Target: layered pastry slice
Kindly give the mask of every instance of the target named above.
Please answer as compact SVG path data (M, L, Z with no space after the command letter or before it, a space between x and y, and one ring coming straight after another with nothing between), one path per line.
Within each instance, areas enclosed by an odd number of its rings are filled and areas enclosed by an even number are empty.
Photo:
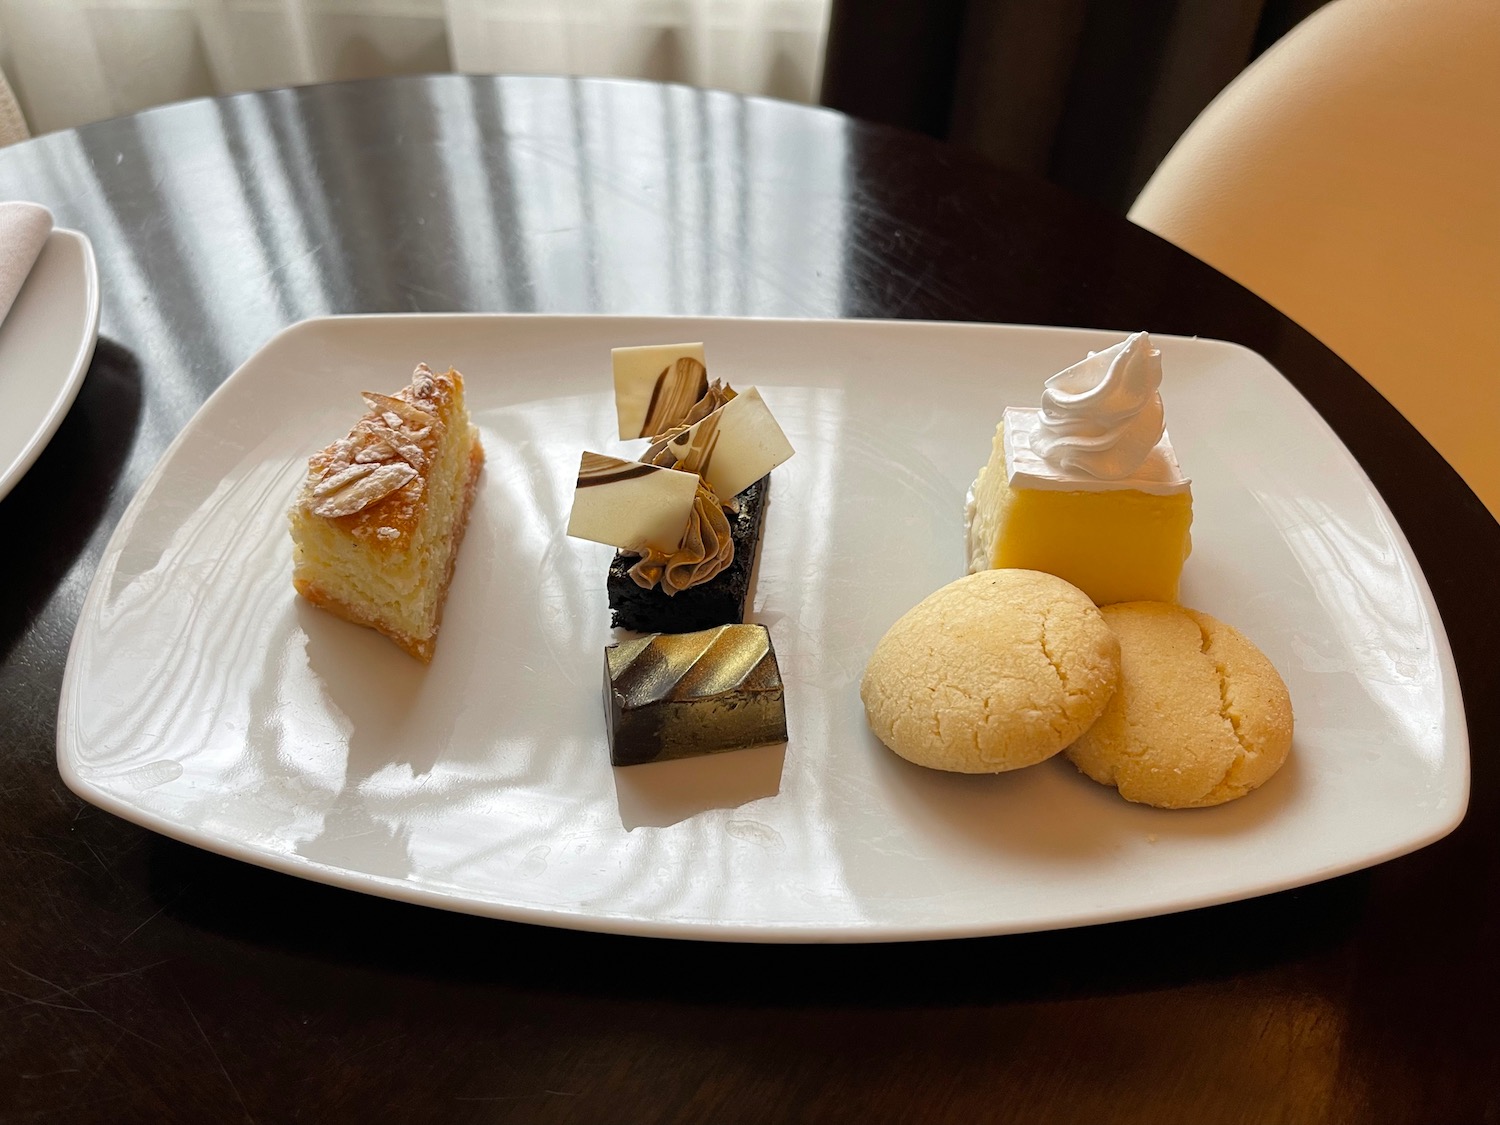
M432 659L444 604L485 456L465 406L462 375L453 369L439 375L421 364L407 387L391 395L364 392L368 410L347 434L310 458L307 476L290 513L294 553L293 585L306 600L354 623L376 629L424 664Z
M990 457L970 491L966 515L969 573L994 568L1021 568L1052 573L1080 588L1098 605L1137 600L1176 601L1182 567L1191 550L1192 500L1190 482L1181 469L1165 431L1159 353L1145 333L1138 333L1047 379L1040 408L1007 408L996 431Z

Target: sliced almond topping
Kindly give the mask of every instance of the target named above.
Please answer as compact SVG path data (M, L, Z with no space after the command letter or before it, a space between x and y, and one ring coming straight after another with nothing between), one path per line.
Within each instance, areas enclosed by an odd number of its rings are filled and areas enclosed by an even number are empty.
M436 388L436 377L430 368L425 364L421 364L415 369L411 385L414 395L420 398L431 398Z
M415 430L430 426L436 420L434 415L399 398L373 392L361 392L364 399L372 410L382 415L394 428L403 423ZM397 420L390 420L388 414L396 414Z
M316 498L327 496L342 489L347 485L364 477L374 470L375 466L370 464L353 464L326 475L311 489L311 495Z
M357 464L338 476L346 478L346 483L336 491L323 493L321 499L310 508L313 514L325 518L336 518L356 513L404 486L417 476L416 470L402 461L378 466ZM330 484L331 479L319 485L314 493ZM357 471L358 476L349 476Z
M369 424L369 431L390 453L389 460L399 457L420 470L425 464L425 456L421 448L406 439L406 435L396 429L373 422Z
M394 461L398 459L397 451L385 440L376 438L356 455L355 462L360 463L384 463Z

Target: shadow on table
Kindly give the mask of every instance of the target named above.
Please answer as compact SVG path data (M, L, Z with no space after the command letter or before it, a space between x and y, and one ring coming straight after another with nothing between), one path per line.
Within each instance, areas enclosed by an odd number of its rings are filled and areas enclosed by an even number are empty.
M1244 974L1317 955L1342 945L1365 910L1370 878L1363 872L1260 898L1157 918L1050 932L941 942L843 945L761 945L649 939L585 933L490 920L409 905L316 884L220 857L166 839L154 839L151 865L154 896L183 925L263 947L273 963L286 954L482 992L540 992L608 998L725 1004L757 1008L830 1004L882 1007L907 1004L983 1004L1135 993Z
M133 443L143 401L140 363L131 351L100 337L87 375L71 409L35 463L0 503L0 542L9 545L5 567L9 576L4 598L0 598L0 659L4 659L40 613L82 553L109 507L112 492ZM81 603L87 583L79 583L69 595ZM78 605L73 605L68 616L76 619Z

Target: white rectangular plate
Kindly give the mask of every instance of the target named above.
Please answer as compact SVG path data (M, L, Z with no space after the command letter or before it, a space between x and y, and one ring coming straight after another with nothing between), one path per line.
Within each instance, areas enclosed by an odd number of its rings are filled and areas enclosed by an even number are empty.
M1168 428L1195 491L1194 548L1181 599L1243 629L1284 673L1298 717L1292 760L1263 790L1217 809L1168 812L1130 805L1057 759L1004 776L935 774L897 759L868 732L857 691L865 661L882 632L913 603L963 573L962 503L1005 405L1034 403L1046 376L1122 336L1099 331L923 323L393 315L308 321L275 337L220 388L174 443L113 534L82 612L67 666L58 726L60 772L74 792L116 814L181 840L267 867L374 894L508 919L613 932L729 940L892 941L1037 930L1171 912L1307 883L1403 854L1448 833L1464 815L1469 781L1466 734L1452 659L1426 583L1382 501L1329 427L1265 360L1236 344L1162 337ZM770 627L787 686L789 744L616 771L608 764L601 689L604 647L611 641L604 583L611 549L564 536L579 450L635 451L614 438L610 347L702 338L712 376L761 389L798 453L774 475L751 618ZM418 360L462 369L488 459L434 662L424 669L382 638L313 609L292 594L285 513L309 454L343 433L363 408L357 392L400 387Z

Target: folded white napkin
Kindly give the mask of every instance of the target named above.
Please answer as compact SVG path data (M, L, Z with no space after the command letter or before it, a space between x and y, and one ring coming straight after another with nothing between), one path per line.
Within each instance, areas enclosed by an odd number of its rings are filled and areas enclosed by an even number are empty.
M48 209L38 204L26 202L0 202L0 323L4 320L35 262L53 227L53 217Z

